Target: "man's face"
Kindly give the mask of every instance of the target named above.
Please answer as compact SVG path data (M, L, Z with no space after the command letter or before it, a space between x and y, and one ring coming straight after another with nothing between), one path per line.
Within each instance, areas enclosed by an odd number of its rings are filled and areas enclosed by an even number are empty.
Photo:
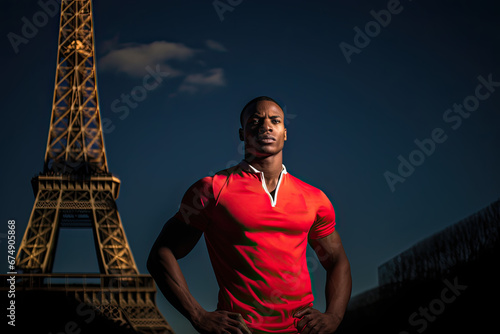
M263 157L273 155L282 151L286 137L286 129L284 126L284 113L278 105L270 101L259 101L247 107L243 117L243 129L239 129L240 139L245 142L245 151L257 157Z

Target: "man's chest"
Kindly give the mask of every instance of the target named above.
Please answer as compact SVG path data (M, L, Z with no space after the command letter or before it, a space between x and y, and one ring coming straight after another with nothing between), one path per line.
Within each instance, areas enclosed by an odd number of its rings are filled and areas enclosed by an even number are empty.
M308 232L314 221L316 212L315 203L307 198L304 193L285 182L275 189L273 196L262 187L261 183L255 180L249 180L227 188L221 192L217 204L212 212L212 226L219 231L239 231L239 233L268 232L279 232L289 235L296 235Z

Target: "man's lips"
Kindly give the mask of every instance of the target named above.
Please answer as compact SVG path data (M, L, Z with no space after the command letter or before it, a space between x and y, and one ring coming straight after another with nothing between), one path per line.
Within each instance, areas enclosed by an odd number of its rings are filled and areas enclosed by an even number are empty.
M264 143L272 143L276 141L277 140L273 137L269 136L262 136L264 137L260 137L256 140L259 142Z

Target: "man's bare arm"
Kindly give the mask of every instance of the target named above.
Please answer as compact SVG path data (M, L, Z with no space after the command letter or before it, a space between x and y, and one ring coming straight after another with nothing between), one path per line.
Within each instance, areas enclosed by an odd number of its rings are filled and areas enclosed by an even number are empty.
M327 307L325 313L333 314L342 319L346 309L351 293L352 285L350 265L344 250L339 234L337 231L324 238L309 241L315 251L322 265L327 272L327 282L325 287Z
M203 232L172 217L164 226L160 234L154 244L149 255L147 265L148 270L156 282L160 290L170 303L182 314L189 320L195 329L202 333L222 333L223 330L229 329L231 333L246 334L252 334L246 326L240 314L224 311L209 312L203 309L190 292L184 276L177 261L190 253L199 240Z
M319 311L315 312L309 309L304 310L297 315L304 318L297 325L301 328L307 326L301 333L332 333L335 331L342 320L351 294L352 284L350 266L339 235L337 231L323 238L309 240L310 245L315 251L322 265L327 273L327 277L325 290L327 307L324 314L331 318L323 316Z
M182 314L193 323L202 312L202 308L188 290L187 283L177 261L185 256L195 247L203 232L197 229L175 219L171 218L164 226L153 246L148 257L147 266L148 270L156 282L160 290L170 303Z

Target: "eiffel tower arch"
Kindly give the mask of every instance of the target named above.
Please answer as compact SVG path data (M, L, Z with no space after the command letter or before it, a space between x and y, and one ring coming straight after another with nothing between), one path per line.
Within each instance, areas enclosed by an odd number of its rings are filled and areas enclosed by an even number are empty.
M110 333L174 333L156 306L156 288L151 276L139 273L126 237L116 203L120 188L120 180L108 171L99 105L96 76L92 6L92 0L62 0L54 94L51 117L43 170L32 181L35 200L28 224L17 253L15 264L16 292L21 296L18 309L28 312L29 319L46 322L54 319L54 327L43 327L58 333L70 324L74 332L86 332L98 333L97 327ZM87 228L92 230L100 273L94 274L57 274L52 272L59 232L63 228ZM59 319L57 314L42 316L47 305L59 308L60 315L69 319ZM5 293L8 288L7 277L2 274L1 293ZM17 314L18 328L25 326L26 315ZM30 328L42 328L40 323L33 323ZM79 316L82 327L74 327ZM99 326L88 326L93 321Z

